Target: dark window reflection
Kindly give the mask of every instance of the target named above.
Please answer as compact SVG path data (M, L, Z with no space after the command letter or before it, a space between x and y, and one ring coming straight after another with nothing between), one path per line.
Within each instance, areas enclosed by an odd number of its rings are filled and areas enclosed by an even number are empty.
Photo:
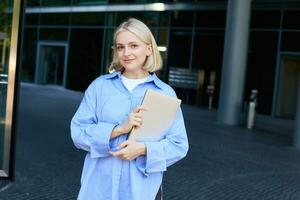
M73 13L72 16L72 25L91 25L100 26L104 26L105 20L105 13L101 13L100 12L96 13Z
M281 46L281 50L284 51L300 51L300 47L299 42L295 42L298 41L299 41L300 36L300 32L283 32L282 35Z
M193 12L189 11L173 11L171 15L171 26L174 27L192 27L193 25Z
M259 113L270 114L271 110L273 94L273 87L275 75L276 58L278 38L278 32L265 32L251 31L250 38L248 58L248 64L246 76L246 85L244 95L245 93L245 99L248 100L252 89L258 89L258 106L257 108Z
M194 44L193 61L193 68L201 69L210 68L220 68L222 64L223 51L224 39L224 31L196 31L195 36Z
M280 28L280 11L252 11L251 16L251 28L262 28L266 29L268 28L272 28L277 29L275 28Z
M26 14L25 17L25 25L38 25L39 23L39 14Z
M62 6L71 5L71 1L69 0L41 0L41 5L44 6Z
M63 41L67 41L68 37L68 30L66 29L56 29L44 28L40 30L40 38L38 39L43 40L50 40Z
M109 3L125 3L123 4L130 3L145 3L145 0L109 0Z
M69 25L70 17L70 13L49 13L45 14L41 14L41 25Z
M37 28L25 28L24 31L23 49L22 54L22 72L21 77L22 81L29 82L34 82L35 66L36 57L37 41Z
M189 68L190 53L191 37L191 30L172 30L171 32L169 45L168 60L168 65L170 66L184 68Z
M159 12L118 12L120 13L116 13L116 24L114 25L118 25L129 18L132 17L136 18L144 22L150 28L157 27L158 25L159 19Z
M76 4L81 5L97 4L104 4L108 3L108 0L73 0L73 5L78 5Z
M300 29L300 11L284 11L283 20L283 28L286 29Z
M40 6L40 0L27 0L26 2L27 6Z
M223 28L225 27L226 19L226 12L224 11L198 11L196 17L196 27L210 27L219 28Z
M100 70L102 51L102 45L103 29L73 29L71 33L71 39L69 48L68 79L67 87L77 90L84 90L90 83L93 80L100 75Z

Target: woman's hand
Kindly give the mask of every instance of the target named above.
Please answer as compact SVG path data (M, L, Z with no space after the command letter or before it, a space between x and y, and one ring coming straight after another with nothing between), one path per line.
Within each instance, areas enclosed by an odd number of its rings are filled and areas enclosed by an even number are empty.
M142 155L146 155L146 146L144 143L140 143L132 140L126 140L126 141L122 143L118 146L120 150L114 152L110 152L112 156L118 157L123 160L127 160L130 161Z
M116 137L123 134L129 133L133 127L138 128L142 125L143 121L143 116L141 112L139 111L146 111L147 109L141 106L140 106L138 107L137 107L130 113L128 117L125 121L125 122L115 127L112 132L111 137L112 138Z

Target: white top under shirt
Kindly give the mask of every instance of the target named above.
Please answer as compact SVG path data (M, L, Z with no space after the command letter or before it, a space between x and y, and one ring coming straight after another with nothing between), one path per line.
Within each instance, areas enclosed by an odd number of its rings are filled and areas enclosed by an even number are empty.
M121 74L121 79L123 83L130 93L137 85L138 85L145 82L149 77L148 75L147 77L140 79L130 79L122 75Z

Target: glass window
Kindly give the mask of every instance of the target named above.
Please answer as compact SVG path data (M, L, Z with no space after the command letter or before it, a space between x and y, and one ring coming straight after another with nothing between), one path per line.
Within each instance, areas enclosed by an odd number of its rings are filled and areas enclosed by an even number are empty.
M39 23L39 14L26 14L25 17L25 25L38 25Z
M26 3L27 6L29 7L36 6L40 6L40 0L27 0Z
M145 3L152 3L161 2L161 0L144 0Z
M105 23L105 13L101 13L99 12L97 13L73 13L72 16L72 25L88 25L103 26Z
M71 34L70 45L69 49L68 76L68 80L67 87L77 90L82 90L86 89L89 84L100 74L100 68L102 56L102 51L103 29L72 29Z
M125 20L131 17L137 18L138 19L144 22L149 28L158 26L159 18L159 12L119 12L117 13L116 14L116 26L117 26Z
M300 11L284 11L283 20L283 28L286 29L300 29Z
M248 100L250 96L252 89L258 89L258 105L257 109L259 113L270 114L271 112L272 101L273 93L273 87L275 75L276 58L277 52L278 36L278 32L272 32L250 31L250 37L248 55L248 63L246 76L245 95L245 99Z
M69 25L70 18L70 14L68 13L47 13L45 14L41 14L41 25Z
M160 16L159 14L159 27L165 27L169 28L170 14L172 12L159 12Z
M145 0L109 0L110 3L125 3L123 4L132 3L145 3Z
M221 28L225 28L226 20L226 11L198 11L196 17L196 27L208 27Z
M102 4L107 4L108 2L108 0L73 0L73 5L78 5L76 4L81 5L88 5L93 4L91 5Z
M206 0L164 0L164 2L168 2L172 3L183 2L183 3L188 2L200 2L204 1L209 2ZM227 0L209 0L212 1L217 2L218 1L223 2Z
M62 6L70 5L71 3L71 1L69 0L41 0L41 5L44 6L60 6L64 5Z
M280 28L280 11L252 11L251 16L251 23L250 27L253 28L261 28L266 29L271 28L275 29Z
M183 68L189 68L190 52L191 46L190 48L191 42L191 35L192 31L190 30L171 30L168 54L168 66Z
M300 51L300 47L299 42L295 42L298 41L299 41L300 36L300 32L283 32L282 34L281 47L281 51L294 51L298 52Z
M192 67L196 69L214 69L221 68L222 64L223 55L224 37L224 31L204 31L200 30L202 31L196 31L195 34L194 44L193 59L193 63Z
M102 74L106 74L108 72L108 68L112 60L112 53L113 51L111 47L113 46L113 39L114 29L112 28L107 28L104 30L105 34L105 38L103 40L103 47L104 45L103 52L103 56L100 58L104 60L101 61L101 69L100 73Z
M66 29L56 29L46 28L42 28L40 31L40 38L38 39L42 40L46 40L63 41L67 41L68 37L68 30Z
M35 66L36 57L37 41L37 28L25 28L24 31L23 47L22 56L22 63L21 80L27 82L34 82Z
M192 27L193 25L193 11L173 11L171 15L171 26L174 27Z

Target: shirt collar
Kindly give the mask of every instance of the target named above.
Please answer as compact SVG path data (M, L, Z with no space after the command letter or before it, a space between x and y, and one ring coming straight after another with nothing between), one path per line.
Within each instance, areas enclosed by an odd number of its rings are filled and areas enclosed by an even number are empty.
M150 73L150 77L144 82L153 82L158 88L163 89L163 85L161 80L159 79L155 73Z
M115 71L115 72L107 74L105 77L105 79L112 79L117 77L120 78L121 76L121 72L119 71Z
M153 82L158 88L163 89L163 85L161 80L159 79L155 73L150 73L150 75L148 76L150 76L145 82L145 83L149 82ZM115 71L115 72L108 74L107 74L105 78L108 79L112 79L117 78L115 77L121 78L121 71Z

